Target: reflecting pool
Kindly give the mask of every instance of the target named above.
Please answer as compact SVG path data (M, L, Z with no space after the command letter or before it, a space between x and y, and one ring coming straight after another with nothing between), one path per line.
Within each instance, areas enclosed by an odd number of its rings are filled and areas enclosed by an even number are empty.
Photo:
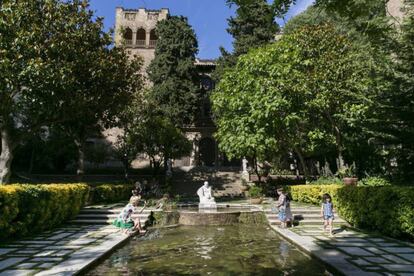
M230 275L325 275L326 269L321 263L312 259L290 243L282 239L272 230L266 226L248 225L239 224L231 226L184 226L173 228L153 230L144 237L136 238L120 249L116 251L102 263L87 273L87 275Z

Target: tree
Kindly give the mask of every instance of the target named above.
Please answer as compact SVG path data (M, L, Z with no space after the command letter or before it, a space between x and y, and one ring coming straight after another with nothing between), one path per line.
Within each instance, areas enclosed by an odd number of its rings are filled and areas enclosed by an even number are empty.
M195 56L198 51L198 46L196 36L194 31L188 23L187 18L174 16L157 23L156 33L159 38L155 50L155 57L149 65L147 72L152 85L150 96L159 108L161 115L170 120L175 126L180 127L192 123L197 109L197 96L199 89L198 75L195 66Z
M249 49L262 46L268 43L274 39L279 29L275 19L276 14L275 7L270 4L265 0L228 0L227 5L237 5L236 16L227 20L229 25L227 32L235 38L233 43L234 49L232 53L227 52L224 48L221 48L222 55L218 60L216 69L213 76L216 80L219 80L226 69L235 65L239 56L247 53ZM275 5L277 5L279 10L284 6L280 3L284 1L275 1Z
M387 146L389 153L389 158L397 162L397 175L401 176L403 180L413 179L414 155L414 53L414 0L405 1L405 16L399 32L397 32L397 42L393 50L391 63L394 70L390 76L393 81L392 87L382 90L378 97L378 101L381 105L382 109L376 111L377 119L373 127L376 131L376 137L381 144Z
M156 103L149 101L149 93L153 92L149 90L135 98L124 112L122 118L124 134L119 137L117 147L120 152L125 158L124 163L126 172L131 161L139 154L144 154L148 156L154 169L154 176L158 173L161 165L168 158L180 158L191 152L191 144L179 128L172 123L169 118L162 116Z
M127 101L132 89L128 86L138 66L132 65L121 49L110 48L111 40L110 33L104 33L102 18L93 19L93 14L88 8L88 1L75 0L62 2L55 0L20 1L8 0L2 2L1 9L0 29L2 34L0 41L1 76L0 81L0 130L2 134L2 152L0 160L0 183L7 182L10 175L10 166L12 159L12 151L20 141L24 140L26 136L44 126L59 127L73 137L79 152L79 174L83 174L84 143L91 129L95 130L97 126L113 123L119 110Z
M11 163L13 159L13 152L17 145L30 133L39 131L39 128L58 111L47 105L53 101L56 89L65 77L64 66L58 64L49 56L50 52L56 51L56 45L67 43L62 38L63 31L68 31L63 27L68 18L65 10L67 5L54 1L47 1L43 0L29 1L5 0L0 4L0 34L0 123L1 143L0 166L0 184L8 182L11 172Z
M370 73L369 58L362 59L363 52L349 41L347 37L336 32L332 26L323 25L302 28L289 35L283 36L281 40L269 46L255 50L241 57L234 70L229 70L223 77L213 95L213 111L217 119L219 148L231 157L253 156L266 157L266 153L286 149L294 152L298 155L305 174L307 170L304 160L304 154L334 145L341 166L343 166L343 153L346 147L345 130L357 127L357 123L364 119L365 113L370 103L369 89L370 85Z

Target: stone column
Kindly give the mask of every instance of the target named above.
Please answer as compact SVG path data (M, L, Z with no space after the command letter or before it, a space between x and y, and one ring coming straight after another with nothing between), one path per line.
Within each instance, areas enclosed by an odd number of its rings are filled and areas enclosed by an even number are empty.
M150 43L150 33L147 29L146 31L146 39L145 43L146 47L149 47Z
M132 38L132 45L136 45L137 32L135 31L133 31Z

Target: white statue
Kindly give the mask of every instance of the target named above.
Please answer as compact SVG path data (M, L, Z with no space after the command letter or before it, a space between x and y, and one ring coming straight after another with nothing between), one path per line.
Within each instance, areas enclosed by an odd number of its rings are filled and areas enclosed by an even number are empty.
M248 172L247 169L248 164L248 160L244 157L242 160L242 169L243 171L241 172L245 173Z
M199 207L200 208L216 208L216 203L214 198L212 194L212 190L210 186L209 185L208 181L205 181L203 186L200 187L197 191L197 195L198 195L200 200Z

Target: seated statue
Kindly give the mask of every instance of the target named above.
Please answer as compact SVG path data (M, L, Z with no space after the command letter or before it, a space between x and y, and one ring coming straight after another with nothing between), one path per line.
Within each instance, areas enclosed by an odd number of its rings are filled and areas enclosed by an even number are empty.
M203 186L202 186L197 190L197 194L199 197L200 201L199 208L216 208L216 205L215 200L212 194L212 190L210 186L209 185L208 181L205 181Z

